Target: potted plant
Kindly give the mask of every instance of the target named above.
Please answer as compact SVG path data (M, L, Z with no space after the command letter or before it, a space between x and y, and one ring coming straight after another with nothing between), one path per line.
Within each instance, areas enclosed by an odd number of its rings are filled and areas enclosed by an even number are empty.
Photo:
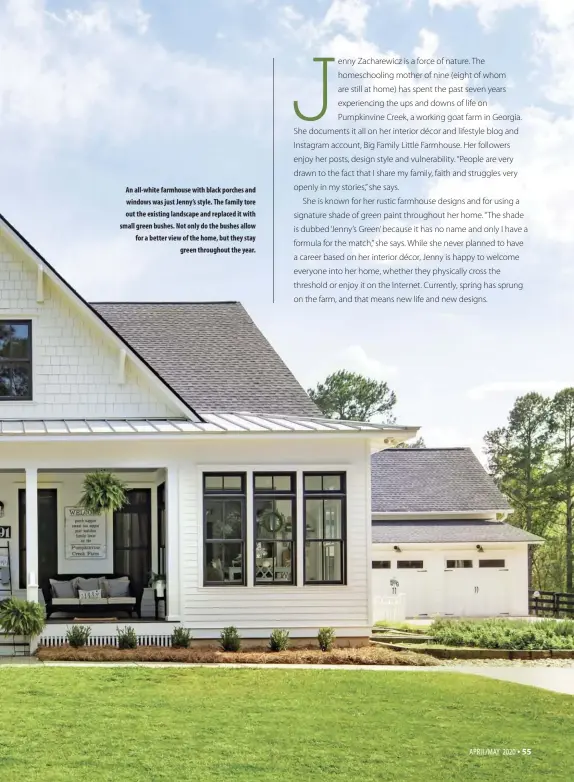
M0 603L0 627L4 632L13 636L23 636L26 640L29 645L33 638L41 634L46 622L44 609L39 603L23 600L15 597L11 597Z
M165 576L157 574L152 571L149 578L148 583L149 587L155 590L157 597L161 598L164 596L166 583Z
M82 488L83 493L78 505L92 514L99 515L120 510L127 504L127 487L121 480L106 470L99 470L85 475Z

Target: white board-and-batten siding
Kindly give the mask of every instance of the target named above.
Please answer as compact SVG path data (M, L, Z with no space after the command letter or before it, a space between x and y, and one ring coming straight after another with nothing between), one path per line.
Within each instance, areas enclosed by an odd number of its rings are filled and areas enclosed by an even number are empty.
M32 321L33 377L33 401L7 403L1 406L1 417L5 419L79 418L166 417L181 414L152 383L134 363L127 360L123 379L120 372L121 361L119 348L102 328L91 321L83 308L68 297L45 275L43 281L43 301L38 301L38 274L34 264L0 238L0 320L13 318Z
M273 628L288 629L293 637L315 637L319 626L333 627L339 637L368 637L370 630L370 597L369 580L371 560L369 498L369 452L364 437L303 434L264 437L233 435L191 438L185 441L113 440L93 438L91 442L0 443L0 469L20 469L34 465L44 468L48 463L52 470L75 468L167 469L168 584L172 585L172 599L168 596L170 618L189 628L196 638L218 638L223 626L235 625L245 638L266 638ZM298 474L297 561L298 582L296 586L203 586L203 508L202 473L219 470L247 473L248 493L246 517L247 536L246 555L248 573L253 573L253 506L249 488L252 472L291 471ZM302 472L345 471L347 476L346 585L303 585L303 523ZM170 507L170 475L178 508ZM170 579L170 567L178 570L176 587ZM170 524L177 532L170 551Z

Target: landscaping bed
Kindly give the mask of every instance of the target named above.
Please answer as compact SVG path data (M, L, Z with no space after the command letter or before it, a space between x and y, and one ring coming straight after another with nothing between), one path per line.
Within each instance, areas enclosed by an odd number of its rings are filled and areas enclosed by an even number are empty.
M529 660L548 659L552 658L557 659L574 660L574 650L556 649L552 650L534 649L505 649L453 646L447 646L435 643L422 645L421 644L393 643L377 642L384 646L397 652L411 652L415 650L421 654L443 660L448 659L468 660L479 659Z
M36 652L37 658L42 661L130 662L171 662L205 664L230 663L273 664L382 665L404 665L427 666L437 665L437 660L433 657L410 650L398 650L376 645L354 648L337 648L324 652L316 648L300 649L272 652L265 648L257 648L236 652L225 652L214 649L194 648L178 648L147 646L140 646L134 649L119 649L113 646L87 646L76 648L66 645L55 647L39 646Z
M549 619L539 621L517 620L496 618L482 620L436 619L427 631L433 638L435 643L445 647L467 648L485 650L549 652L553 655L559 652L574 652L574 621Z

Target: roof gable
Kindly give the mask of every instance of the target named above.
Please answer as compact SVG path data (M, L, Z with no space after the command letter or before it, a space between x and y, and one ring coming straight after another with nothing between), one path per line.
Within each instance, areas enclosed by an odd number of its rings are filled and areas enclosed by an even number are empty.
M181 397L137 351L134 347L105 320L59 273L26 239L4 216L0 213L0 239L4 241L10 249L14 248L20 257L24 257L37 271L37 279L34 284L34 303L37 307L38 314L42 313L45 281L48 280L52 287L72 306L68 308L70 317L77 318L79 314L83 314L87 329L98 334L105 339L108 349L117 348L118 368L122 360L122 353L131 359L132 367L128 367L128 371L142 374L147 381L153 394L163 399L164 412L178 413L194 419L199 418L192 406ZM0 308L8 310L5 297L0 295ZM9 258L4 258L4 265L9 262ZM26 273L23 265L20 273ZM11 306L11 313L15 311L15 307ZM18 263L20 258L13 258Z
M239 302L136 303L109 302L93 304L94 309L135 348L184 400L200 413L217 412L246 412L268 415L323 417L318 409Z
M510 510L510 506L470 448L434 449L389 449L372 455L372 513L441 513Z

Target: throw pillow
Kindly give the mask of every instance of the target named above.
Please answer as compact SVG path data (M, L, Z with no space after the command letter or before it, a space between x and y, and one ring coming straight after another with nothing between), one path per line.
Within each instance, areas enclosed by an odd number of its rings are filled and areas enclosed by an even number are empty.
M76 590L90 591L92 590L101 589L101 583L102 579L99 577L80 577L75 578L73 582Z
M102 597L102 593L101 589L86 590L78 589L78 595L80 599L98 599Z
M106 596L115 598L120 597L126 597L130 596L129 579L125 578L113 579L106 579L104 583L105 592Z
M60 598L76 598L72 581L58 581L50 578L50 581L53 597Z

